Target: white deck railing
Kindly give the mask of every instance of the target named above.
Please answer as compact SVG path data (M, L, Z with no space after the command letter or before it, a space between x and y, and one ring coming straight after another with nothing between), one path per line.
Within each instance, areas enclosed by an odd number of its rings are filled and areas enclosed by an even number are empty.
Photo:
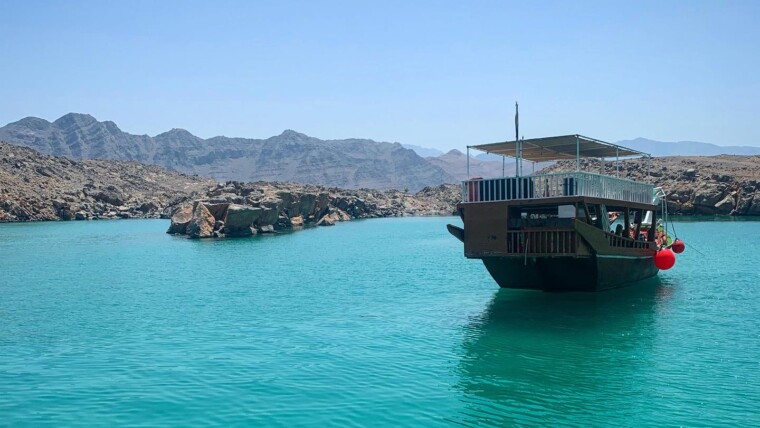
M569 172L565 173L540 174L518 177L511 177L467 180L462 183L462 202L466 203L548 198L570 196L584 196L651 204L653 196L653 185L609 176L585 172Z

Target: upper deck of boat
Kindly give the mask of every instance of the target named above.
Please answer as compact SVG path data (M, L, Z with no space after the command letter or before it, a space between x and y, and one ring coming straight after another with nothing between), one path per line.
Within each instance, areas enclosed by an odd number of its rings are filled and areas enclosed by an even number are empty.
M616 176L580 170L580 158L615 158L617 163L620 158L637 157L645 157L652 158L649 154L576 134L571 135L487 144L475 146L468 146L468 177L469 175L469 150L473 149L514 159L516 172L515 177L473 178L463 181L461 191L461 203L479 203L484 202L546 200L560 198L576 199L580 197L593 198L648 205L652 204L654 187L652 183L641 182L620 178L616 167ZM523 160L538 162L569 160L576 160L576 171L525 175L521 174Z

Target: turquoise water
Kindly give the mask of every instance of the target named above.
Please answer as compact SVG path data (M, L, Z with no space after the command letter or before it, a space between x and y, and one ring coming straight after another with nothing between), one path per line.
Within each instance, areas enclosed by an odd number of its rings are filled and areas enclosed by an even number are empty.
M464 259L461 244L447 233L444 225L455 218L412 218L357 221L272 237L200 242L165 235L166 220L21 224L0 225L0 425L174 425L313 425L442 425L731 426L760 424L760 267L760 222L680 222L676 228L689 247L671 271L661 273L659 280L598 294L553 294L498 289L479 262Z

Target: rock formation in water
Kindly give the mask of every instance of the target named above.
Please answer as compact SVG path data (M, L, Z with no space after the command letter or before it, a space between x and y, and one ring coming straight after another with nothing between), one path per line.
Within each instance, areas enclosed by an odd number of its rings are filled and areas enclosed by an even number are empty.
M662 186L667 193L668 209L670 213L688 215L716 215L760 216L760 156L745 156L722 155L706 157L693 156L653 158L650 172L651 178L647 179L647 159L633 159L620 162L620 176L640 181L651 181L657 186ZM575 163L564 162L543 170L547 172L563 170L570 171L575 169ZM582 163L582 170L600 171L601 165L599 161L585 159ZM606 162L605 168L608 174L614 174L614 162Z
M460 198L459 185L443 185L426 188L412 195L399 191L349 190L291 183L244 183L231 181L216 186L200 197L189 197L175 205L168 233L184 235L195 238L250 236L312 225L329 226L339 222L353 219L421 215L452 215Z
M46 156L27 148L15 146L0 142L0 222L16 221L77 220L119 218L156 218L162 216L166 208L175 205L176 201L205 190L214 185L215 181L181 174L152 165L144 165L133 162L107 161L76 161L63 157Z

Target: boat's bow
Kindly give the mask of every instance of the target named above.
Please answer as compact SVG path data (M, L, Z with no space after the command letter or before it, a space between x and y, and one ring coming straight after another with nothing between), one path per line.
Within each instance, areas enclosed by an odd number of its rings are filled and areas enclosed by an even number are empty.
M447 229L451 235L452 235L458 239L462 242L464 242L464 229L461 228L457 226L455 226L451 224L447 224Z

